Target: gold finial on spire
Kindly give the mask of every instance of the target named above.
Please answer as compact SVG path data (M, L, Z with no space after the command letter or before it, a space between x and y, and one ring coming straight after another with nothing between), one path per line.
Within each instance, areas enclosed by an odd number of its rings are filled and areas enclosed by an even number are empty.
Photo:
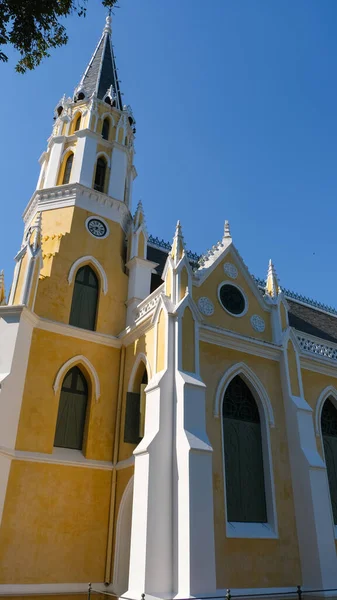
M280 289L275 269L271 259L269 261L268 272L266 282L265 293L274 298L275 297L277 296L280 291Z
M182 257L184 253L184 242L181 225L179 220L178 220L173 240L171 251L171 256L175 262L176 265L179 262Z

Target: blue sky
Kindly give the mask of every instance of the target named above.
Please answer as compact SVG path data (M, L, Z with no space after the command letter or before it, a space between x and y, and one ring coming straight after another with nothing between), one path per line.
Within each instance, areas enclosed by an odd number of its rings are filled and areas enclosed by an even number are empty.
M269 258L273 259L282 286L337 307L336 257L337 253L337 5L336 0L212 0L121 0L113 24L113 36L124 101L132 106L137 121L136 166L139 174L134 187L133 208L140 197L143 201L149 233L171 241L177 219L181 219L187 247L201 254L222 237L224 219L229 219L234 242L251 272L260 277L265 277ZM15 55L11 52L9 64L0 64L1 89L0 102L1 126L0 162L1 190L0 243L0 268L4 268L8 290L14 265L13 258L20 247L22 235L21 215L35 188L39 171L38 159L45 148L52 125L53 109L63 93L72 94L101 34L106 13L98 0L88 0L87 19L72 17L66 21L69 35L69 45L55 51L37 70L24 76L14 73Z

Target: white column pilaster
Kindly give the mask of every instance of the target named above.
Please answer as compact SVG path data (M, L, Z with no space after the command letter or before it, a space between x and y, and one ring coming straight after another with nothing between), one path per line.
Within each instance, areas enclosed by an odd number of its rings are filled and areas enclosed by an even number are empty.
M64 136L53 137L51 144L50 156L46 170L45 180L44 184L44 188L54 187L57 183L57 179L61 162L61 157L63 153L64 144L65 138Z
M281 370L282 386L285 408L291 470L299 548L302 570L303 586L310 589L331 589L337 587L337 562L333 523L327 473L324 463L317 450L312 413L312 410L305 400L303 392L298 397L292 394L286 346L281 361ZM299 388L303 390L298 356L297 358Z
M93 184L94 171L96 163L97 147L97 134L94 133L87 129L77 131L76 134L78 139L75 152L74 162L71 174L71 183L78 183L91 188Z
M111 167L108 194L112 197L123 202L124 200L124 194L126 182L127 168L127 150L117 145L114 145L112 153Z
M134 452L135 458L130 560L128 597L137 598L143 593L159 597L172 594L173 586L173 556L172 552L173 534L172 505L173 439L174 394L173 385L173 360L174 326L173 317L168 315L168 345L167 369L153 376L146 389L146 416L144 437Z

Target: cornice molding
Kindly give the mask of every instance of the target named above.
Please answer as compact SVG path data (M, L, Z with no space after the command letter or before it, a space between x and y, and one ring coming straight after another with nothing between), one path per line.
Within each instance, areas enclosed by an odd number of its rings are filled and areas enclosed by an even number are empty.
M283 350L282 348L271 343L244 336L219 328L214 328L210 326L201 325L199 331L199 339L202 341L242 352L260 356L272 360L279 361Z
M35 191L23 214L23 219L26 227L32 220L37 212L47 210L57 209L70 206L75 206L82 207L82 199L84 198L97 204L96 212L99 213L99 206L115 209L116 214L120 214L120 223L124 231L127 233L132 217L129 209L125 203L110 196L78 183L71 183L69 184L38 190ZM92 211L94 213L96 207L93 206ZM112 214L110 219L115 220ZM84 209L88 210L87 205Z

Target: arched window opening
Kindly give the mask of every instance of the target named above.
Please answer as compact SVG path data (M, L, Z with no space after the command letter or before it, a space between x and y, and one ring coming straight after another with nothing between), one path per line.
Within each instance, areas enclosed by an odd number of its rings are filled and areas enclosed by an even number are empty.
M106 103L109 105L111 105L111 98L108 96L107 96L104 101Z
M90 330L95 330L99 286L97 277L94 271L89 265L85 265L78 270L76 275L71 308L69 323L71 325Z
M88 397L88 386L85 377L77 366L69 370L64 379L61 390L54 443L54 446L59 447L81 450L82 448Z
M104 189L105 180L107 164L105 158L101 157L99 157L97 161L96 168L94 184L94 189L103 193Z
M247 385L240 376L235 376L227 387L223 402L223 430L225 465L227 516L228 522L250 522L263 523L267 522L267 517L263 461L261 429L259 411L252 393Z
M135 391L127 393L126 402L125 422L124 431L124 442L135 444L138 444L144 436L146 404L146 395L145 391L148 381L148 377L145 365L141 363L136 374L135 381L133 386Z
M74 156L72 152L68 157L66 161L63 177L62 184L67 184L68 182L69 184L72 167Z
M74 131L78 131L80 129L81 121L81 115L79 115L76 120L75 124Z
M327 399L324 404L321 416L321 424L324 449L324 453L328 478L334 523L337 526L337 410L331 400Z
M63 111L63 108L64 107L60 106L57 108L57 113L59 117L61 115Z
M77 95L77 98L75 99L79 100L83 100L85 98L85 94L83 92L79 92Z
M102 129L102 135L103 139L107 140L109 139L109 135L110 123L108 118L105 118L103 122Z

